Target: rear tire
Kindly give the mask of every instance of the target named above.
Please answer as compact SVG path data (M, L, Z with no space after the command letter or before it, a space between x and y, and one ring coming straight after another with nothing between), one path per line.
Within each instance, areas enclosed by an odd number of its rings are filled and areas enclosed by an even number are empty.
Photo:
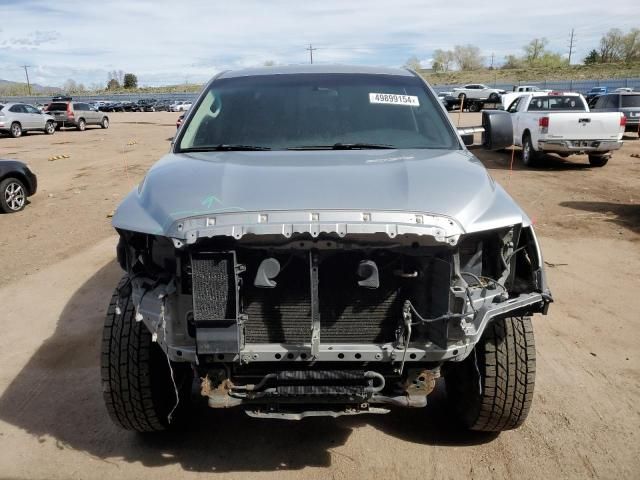
M109 128L109 121L107 117L103 117L102 121L101 121L100 125L102 129L106 129Z
M152 341L152 336L143 322L137 322L135 318L135 308L129 294L121 298L119 294L119 289L125 290L128 286L128 279L126 275L120 282L109 304L103 332L102 344L101 369L103 396L109 415L115 424L125 429L141 432L155 432L174 428L181 423L185 408L188 404L193 376L189 365L185 363L172 363L175 381L179 391L179 403L169 424L168 416L177 401L166 356L158 344ZM119 305L121 313L116 314L116 305Z
M534 150L532 141L529 133L525 133L523 137L522 148L522 156L523 164L528 167L535 167L539 162L540 154Z
M22 136L23 132L23 130L19 122L15 122L11 125L10 132L11 137L16 138Z
M608 163L609 157L600 155L590 155L588 156L590 165L594 167L602 167Z
M24 209L27 201L27 193L24 184L19 180L15 178L5 178L0 184L0 211L7 213L13 213L18 212Z
M529 412L533 397L535 378L535 346L533 329L530 317L511 317L494 320L488 325L482 337L470 355L462 362L449 364L445 376L447 392L457 417L467 429L482 431L501 431L517 428L524 422Z

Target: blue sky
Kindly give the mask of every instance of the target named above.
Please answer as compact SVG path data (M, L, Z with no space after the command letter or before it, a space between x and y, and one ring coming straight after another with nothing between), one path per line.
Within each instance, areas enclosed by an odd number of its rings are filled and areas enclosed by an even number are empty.
M220 70L260 65L269 60L284 64L309 62L307 47L310 42L319 49L314 52L315 63L347 63L398 66L415 54L428 68L434 48L450 49L457 44L472 44L479 47L487 62L493 52L498 65L507 54L520 54L523 45L535 37L547 37L551 50L567 54L571 28L576 32L576 60L582 59L591 48L596 47L602 34L614 26L625 30L640 26L640 0L620 0L603 8L602 0L560 1L539 0L522 9L510 0L499 0L492 3L462 0L450 3L410 0L324 1L192 0L107 0L97 1L46 0L0 0L0 79L24 81L23 65L30 65L31 82L58 87L70 78L89 86L106 83L108 72L115 69L138 74L140 85L155 85L203 82Z

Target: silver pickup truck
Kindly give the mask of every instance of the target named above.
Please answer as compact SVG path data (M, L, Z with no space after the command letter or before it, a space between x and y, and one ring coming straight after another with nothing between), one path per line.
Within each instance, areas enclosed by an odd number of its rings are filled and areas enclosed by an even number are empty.
M536 357L531 314L545 313L552 299L545 279L544 264L531 221L466 148L432 89L414 71L397 69L315 65L231 71L220 74L205 86L174 139L171 152L154 165L114 213L113 224L120 236L116 257L125 273L109 304L102 345L102 380L105 403L114 422L125 429L155 431L179 425L198 400L218 409L237 408L259 418L300 419L305 417L387 413L395 407L423 408L439 377L443 377L458 421L470 429L497 431L519 427L526 418L533 398ZM484 111L486 144L500 149L512 142L511 125Z

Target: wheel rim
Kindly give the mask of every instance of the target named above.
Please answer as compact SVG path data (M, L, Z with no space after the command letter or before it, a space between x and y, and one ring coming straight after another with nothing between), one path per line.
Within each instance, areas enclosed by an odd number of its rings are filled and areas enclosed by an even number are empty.
M103 122L103 127L106 128L108 127L109 123L107 119L104 119Z
M55 130L55 125L54 127L53 123L48 123L47 126L47 133L53 133Z
M20 126L16 124L12 128L12 133L14 136L18 136L21 134L21 130Z
M9 208L14 211L20 210L24 206L26 198L23 187L19 184L15 182L10 182L7 186L4 193L5 201Z
M525 164L528 164L529 163L530 151L530 143L527 141L524 142L523 153L523 160Z
M85 122L80 122L79 126L80 130L84 130L85 128Z

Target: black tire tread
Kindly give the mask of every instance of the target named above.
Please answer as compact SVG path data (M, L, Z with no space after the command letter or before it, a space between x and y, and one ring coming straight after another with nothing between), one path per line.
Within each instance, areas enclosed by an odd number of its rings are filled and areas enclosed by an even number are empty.
M495 320L488 325L481 340L468 358L460 364L453 367L452 372L447 379L447 388L452 394L452 400L458 404L457 409L466 427L473 430L493 432L514 429L522 425L529 413L533 397L535 378L535 345L533 329L530 317L510 317ZM475 364L476 358L481 380L481 393L478 387L478 378Z
M590 165L596 167L601 167L605 166L608 162L609 158L605 156L599 155L589 155L588 157Z
M109 304L104 327L102 341L101 371L103 395L108 412L114 423L126 429L142 432L153 432L165 430L168 425L167 420L159 415L152 387L152 373L151 348L155 346L152 341L150 333L142 322L135 322L135 308L129 296L120 300L117 288ZM118 288L122 287L127 281L126 275L120 282ZM121 314L115 312L119 301Z

